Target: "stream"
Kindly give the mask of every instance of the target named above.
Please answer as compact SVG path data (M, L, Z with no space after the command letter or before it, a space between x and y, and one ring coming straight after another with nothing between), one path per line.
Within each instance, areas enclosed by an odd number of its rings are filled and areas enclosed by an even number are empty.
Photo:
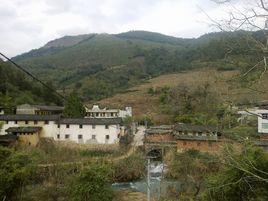
M158 197L165 195L170 191L174 191L178 192L180 189L181 183L177 181L165 179L163 176L166 171L168 170L166 165L160 162L156 161L155 161L150 164L150 186L151 196L160 198ZM147 184L147 180L143 179L138 181L129 182L115 183L111 186L115 189L130 189L136 191L141 192L146 194L148 185Z

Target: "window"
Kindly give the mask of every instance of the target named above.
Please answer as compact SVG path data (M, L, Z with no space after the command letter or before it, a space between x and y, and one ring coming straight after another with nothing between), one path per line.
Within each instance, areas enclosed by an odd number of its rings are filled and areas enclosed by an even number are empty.
M105 129L109 129L109 125L105 125Z
M8 122L10 121L6 121L6 124L10 123Z
M96 139L96 135L92 135L92 139L95 140Z
M34 121L35 126L37 123L38 125L38 121Z
M25 121L25 124L28 124L28 121Z
M49 121L47 120L45 120L45 124L49 124Z
M16 124L19 122L15 121L15 125Z
M96 127L96 125L92 125L92 129L95 129Z
M78 135L78 139L83 139L83 135Z
M58 124L57 127L60 128L60 124Z
M79 125L79 128L82 129L83 127L83 125Z
M109 140L109 135L106 135L105 138L107 140Z
M198 132L198 136L202 136L202 132Z
M268 119L268 113L264 114L262 114L262 119Z
M60 134L57 134L57 139L60 139Z
M66 124L66 128L69 128L71 126L68 124Z
M268 129L268 123L262 123L262 129Z
M69 133L68 135L67 133L65 136L65 139L69 139L70 137Z

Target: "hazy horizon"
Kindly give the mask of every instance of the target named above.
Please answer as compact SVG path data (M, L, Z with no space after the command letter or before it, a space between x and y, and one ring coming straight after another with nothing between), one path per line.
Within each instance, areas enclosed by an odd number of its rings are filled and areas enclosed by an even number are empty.
M213 17L215 16L219 18L224 16L226 5L219 5L209 0L194 0L190 1L186 0L151 0L141 1L119 0L106 0L102 1L92 0L42 0L38 1L32 0L15 0L11 1L2 1L0 5L0 25L1 29L0 36L0 51L11 57L30 51L32 49L40 48L48 42L67 35L77 35L93 33L106 33L113 34L125 32L132 30L141 30L161 33L167 35L182 38L195 38L207 33L217 31L215 28L211 27L207 14Z

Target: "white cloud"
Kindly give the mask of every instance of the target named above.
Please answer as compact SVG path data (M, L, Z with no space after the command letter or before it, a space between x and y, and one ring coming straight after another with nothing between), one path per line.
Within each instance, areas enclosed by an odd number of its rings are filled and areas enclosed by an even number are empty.
M211 14L217 12L218 7L209 0L101 0L26 0L14 0L10 1L0 0L0 50L9 56L13 56L30 50L34 48L38 48L51 40L67 35L72 35L103 32L110 33L117 33L132 30L143 30L154 31L179 37L196 37L212 30L205 21L207 20L205 15L200 11L199 7L201 7Z

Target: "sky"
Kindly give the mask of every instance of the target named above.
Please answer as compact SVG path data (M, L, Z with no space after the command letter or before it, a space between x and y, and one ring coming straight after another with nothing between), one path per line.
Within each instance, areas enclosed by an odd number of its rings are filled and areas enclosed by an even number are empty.
M178 37L182 37L186 38L197 37L208 32L217 31L209 25L211 24L204 11L205 10L207 14L220 16L222 11L219 5L215 4L210 0L0 0L0 51L10 57L38 48L46 44L48 41L68 35L75 35L93 33L116 33L125 32L131 30L143 30L157 32Z

